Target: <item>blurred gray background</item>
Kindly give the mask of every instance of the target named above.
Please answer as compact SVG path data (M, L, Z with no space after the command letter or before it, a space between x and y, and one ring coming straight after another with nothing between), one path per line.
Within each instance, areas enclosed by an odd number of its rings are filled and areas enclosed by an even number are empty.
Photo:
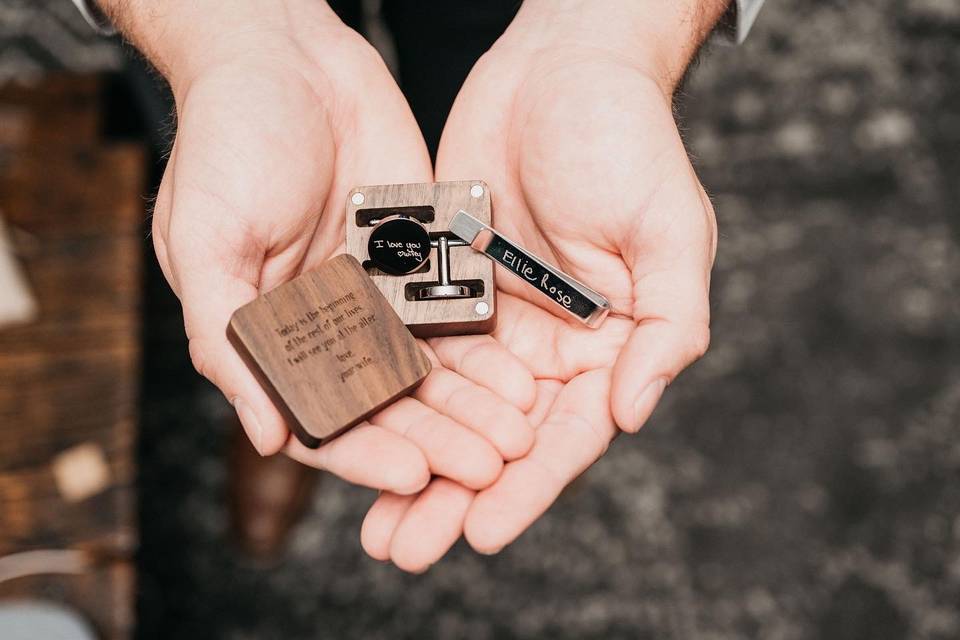
M713 345L707 356L675 382L649 424L635 437L621 437L528 533L496 557L479 557L461 544L424 576L410 576L366 558L359 547L358 528L374 494L326 477L283 562L271 568L253 565L226 543L224 403L215 390L191 373L177 304L155 267L148 277L141 453L140 638L596 638L946 639L960 636L960 228L960 0L885 0L829 1L769 0L745 46L708 46L679 99L678 115L702 180L715 201L721 234L713 290ZM44 52L4 46L0 71L16 56L37 60ZM103 67L116 63L96 45Z

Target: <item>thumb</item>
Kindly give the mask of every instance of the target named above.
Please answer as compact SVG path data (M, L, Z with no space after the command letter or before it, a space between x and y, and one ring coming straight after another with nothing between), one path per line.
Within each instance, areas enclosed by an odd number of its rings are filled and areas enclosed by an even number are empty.
M647 420L657 405L666 386L688 366L705 354L709 344L709 282L715 247L715 225L712 206L699 184L694 181L695 189L687 190L691 197L676 199L675 205L650 215L639 227L631 245L621 248L631 267L633 286L633 318L637 323L615 363L612 384L612 412L619 427L628 432L636 432Z
M280 450L288 440L288 430L282 417L227 337L226 330L231 316L235 310L256 298L264 254L252 233L226 216L205 216L206 220L218 220L210 225L197 224L195 219L188 230L183 228L184 216L174 215L164 235L170 274L182 305L190 356L195 369L219 388L234 407L250 440L261 455L270 455ZM173 195L173 208L184 211L216 211L217 203L201 194L180 192Z

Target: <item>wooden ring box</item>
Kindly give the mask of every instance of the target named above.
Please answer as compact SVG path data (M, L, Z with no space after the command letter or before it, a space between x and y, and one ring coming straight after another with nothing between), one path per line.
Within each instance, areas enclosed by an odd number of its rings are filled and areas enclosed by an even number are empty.
M421 269L410 274L398 276L383 273L369 262L368 241L377 221L396 215L408 216L424 225L433 240L445 235L455 242L461 242L449 233L449 222L460 209L465 211L487 224L492 224L490 189L481 180L432 183L365 186L353 189L348 196L346 206L346 252L356 257L413 335L420 337L490 333L496 326L496 290L494 276L494 263L484 255L467 246L451 246L449 250L449 269L452 283L470 287L471 298L418 300L418 290L439 283L437 248L432 248L428 260Z

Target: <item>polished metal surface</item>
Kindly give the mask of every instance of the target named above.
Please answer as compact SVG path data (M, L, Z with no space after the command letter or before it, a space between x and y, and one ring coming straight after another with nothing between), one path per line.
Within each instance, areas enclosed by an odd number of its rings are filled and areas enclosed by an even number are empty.
M588 326L594 328L599 327L610 311L609 301L601 294L520 247L466 212L461 210L451 219L450 231L470 244L474 249L483 253L550 299L559 307Z
M443 284L425 287L417 291L417 298L421 300L452 299L466 298L473 297L473 293L469 287L461 285Z

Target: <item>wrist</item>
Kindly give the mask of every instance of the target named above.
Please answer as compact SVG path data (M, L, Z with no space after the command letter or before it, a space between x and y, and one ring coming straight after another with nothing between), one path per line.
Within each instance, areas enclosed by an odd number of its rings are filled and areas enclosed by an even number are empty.
M634 66L657 82L665 94L671 96L696 52L728 7L730 0L633 0L627 3L620 0L526 0L502 40L502 45L523 47L533 52L562 49L588 51L609 55Z
M319 37L319 31L343 25L326 3L307 0L236 0L229 2L213 0L97 0L100 6L114 24L147 58L168 81L175 94L206 69L235 59L239 56L279 50L298 38L302 29L308 29Z

